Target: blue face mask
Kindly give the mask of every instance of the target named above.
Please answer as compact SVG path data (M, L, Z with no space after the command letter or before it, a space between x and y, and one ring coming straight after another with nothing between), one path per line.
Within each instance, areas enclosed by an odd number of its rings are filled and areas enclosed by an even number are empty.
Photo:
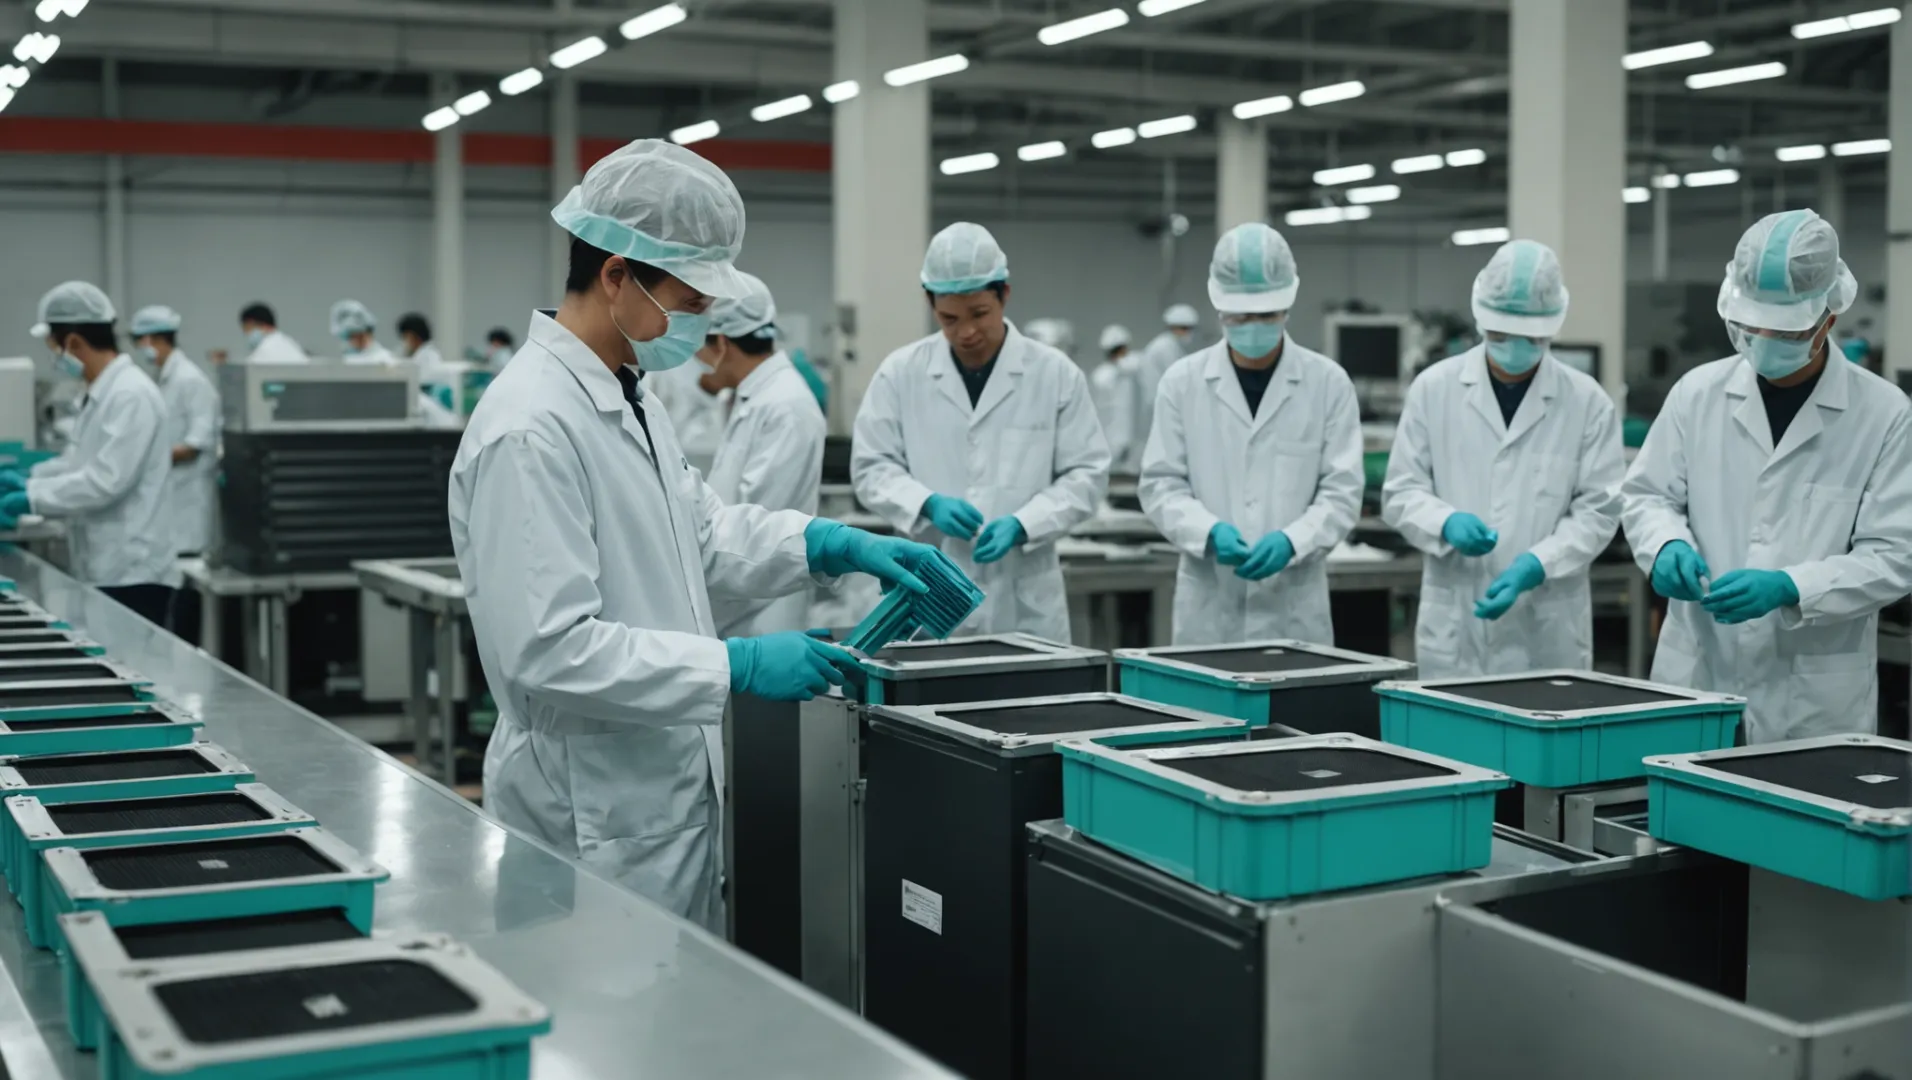
M702 348L709 333L711 320L708 315L668 311L645 289L639 284L640 291L667 317L667 329L663 336L650 340L637 340L626 333L613 315L613 320L632 347L638 366L646 372L661 372L681 366L693 358L698 349Z
M1534 339L1517 336L1511 336L1502 341L1486 341L1486 352L1497 367L1509 375L1520 376L1532 370L1544 356L1546 351L1543 345Z
M63 351L54 358L54 364L57 372L64 377L77 379L84 377L84 364L70 353Z
M249 347L255 349L260 345L267 335L265 330L257 328L244 330L244 339Z
M1814 339L1796 340L1755 335L1747 335L1744 351L1748 360L1759 375L1769 380L1781 379L1797 372L1812 361Z
M1229 344L1235 352L1248 359L1257 360L1268 356L1281 346L1285 335L1285 324L1281 322L1254 321L1223 327Z

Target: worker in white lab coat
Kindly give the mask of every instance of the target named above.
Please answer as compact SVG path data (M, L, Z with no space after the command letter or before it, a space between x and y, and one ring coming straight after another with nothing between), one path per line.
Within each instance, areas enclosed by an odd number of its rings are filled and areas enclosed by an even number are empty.
M256 364L297 364L310 363L309 358L299 343L277 328L274 311L267 304L256 302L245 306L240 315L240 324L248 351L244 362Z
M72 573L77 579L94 586L159 627L168 625L173 594L180 582L167 496L172 447L166 436L167 407L160 390L132 358L118 351L114 330L115 309L103 292L89 283L74 281L57 286L41 299L33 335L54 351L58 373L87 383L71 441L60 457L36 464L27 475L0 471L0 529L12 528L19 517L31 514L67 521Z
M433 338L433 332L429 320L422 314L414 312L403 315L396 324L404 357L418 367L422 387L450 386L452 375L445 367L446 362Z
M1153 425L1153 418L1160 381L1177 361L1194 351L1197 345L1195 331L1199 324L1199 316L1193 305L1178 303L1169 307L1164 313L1163 319L1165 326L1144 348L1132 368L1137 406L1137 442L1144 447Z
M1284 329L1300 285L1294 258L1285 238L1265 224L1251 222L1225 233L1216 247L1210 269L1209 296L1224 325L1225 339L1170 367L1158 391L1155 424L1144 455L1139 491L1143 509L1168 540L1181 550L1174 605L1173 634L1175 644L1207 644L1285 638L1328 644L1334 640L1325 559L1357 522L1364 478L1358 407L1352 383L1338 363L1295 342Z
M1133 372L1126 363L1130 357L1132 340L1129 330L1119 325L1110 325L1102 331L1098 342L1102 357L1089 376L1092 399L1112 456L1112 472L1134 474L1139 467L1140 448L1136 438L1137 391Z
M488 812L701 925L721 932L723 715L732 692L801 701L841 683L848 653L801 633L719 639L711 612L712 597L764 598L800 590L815 576L865 571L919 592L924 585L909 569L936 554L924 545L876 536L801 513L722 503L686 461L669 418L638 382L632 363L654 372L687 363L705 341L711 301L745 291L733 264L745 234L743 201L723 172L683 147L644 139L599 160L552 215L572 236L566 295L558 310L534 314L524 345L474 411L454 463L449 498L453 542L484 672L501 713L486 754L484 786Z
M166 441L170 448L170 467L166 492L175 552L182 557L197 556L210 550L216 522L221 408L219 393L193 359L177 347L182 318L177 311L159 304L136 311L129 325L138 358L157 371L157 384L167 407ZM171 626L175 634L190 643L198 644L199 594L194 589L182 589L174 596Z
M1484 343L1434 365L1414 381L1399 422L1383 493L1383 519L1423 553L1423 578L1416 631L1416 658L1422 679L1592 667L1591 602L1587 569L1610 542L1619 524L1621 482L1625 474L1618 410L1599 383L1550 357L1548 348L1567 316L1569 296L1556 254L1536 241L1517 240L1500 247L1473 284L1472 309Z
M1110 459L1082 371L1062 353L1022 335L1004 316L1010 291L1007 259L993 237L980 224L954 223L931 239L920 278L941 331L894 351L878 369L863 399L854 427L852 476L859 502L889 521L899 534L933 540L984 589L987 598L961 629L963 633L1027 632L1056 641L1072 640L1064 584L1054 541L1093 515L1106 491Z
M1876 729L1877 612L1912 591L1912 410L1903 392L1827 347L1833 327L1858 293L1832 225L1806 209L1763 217L1741 237L1722 284L1718 305L1737 354L1693 369L1676 383L1625 480L1623 526L1635 557L1670 606L1651 670L1657 681L1746 696L1745 737L1750 744Z
M343 345L343 362L349 365L395 365L398 361L397 357L375 338L377 322L372 312L361 302L345 298L332 305L329 318L331 332Z
M770 510L795 510L810 516L817 511L827 424L813 392L777 344L776 307L770 289L754 275L738 272L745 289L740 297L720 299L711 308L712 327L698 358L711 367L716 385L735 394L708 481L711 488L726 504L750 504ZM746 636L805 629L811 596L806 589L773 599L742 600L712 597L712 607L719 637Z

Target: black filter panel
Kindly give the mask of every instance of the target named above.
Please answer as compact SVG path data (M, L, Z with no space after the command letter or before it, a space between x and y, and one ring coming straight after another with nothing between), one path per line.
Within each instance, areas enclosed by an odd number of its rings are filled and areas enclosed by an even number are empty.
M1228 648L1191 652L1179 652L1160 657L1236 674L1282 673L1296 671L1358 665L1369 662L1286 647Z
M85 649L75 646L59 646L52 643L41 647L23 648L7 648L0 651L0 660L8 661L21 660L85 660L90 654ZM0 641L0 645L6 645L5 641Z
M140 691L124 684L111 685L80 688L38 688L27 686L17 686L0 690L0 709L21 708L36 708L96 704L121 704L143 701Z
M991 709L968 710L951 714L946 718L966 725L1009 734L1044 736L1112 728L1135 727L1178 722L1185 719L1125 702L1110 700L1087 700Z
M1912 754L1896 748L1874 745L1846 745L1780 750L1773 753L1703 762L1708 768L1829 798L1872 808L1889 809L1912 807Z
M430 966L406 960L379 960L229 975L167 983L155 988L155 994L188 1041L201 1044L218 1044L299 1035L469 1013L479 1008L475 999Z
M141 891L317 876L338 872L339 868L316 852L307 844L291 836L281 835L196 843L82 850L82 856L102 886L120 891Z
M46 807L48 815L63 834L74 835L237 824L267 820L273 816L252 799L236 792L201 795L58 804Z
M0 634L0 643L11 644L52 644L71 640L70 636L63 633L51 631L43 632L21 632Z
M26 720L14 718L6 721L7 728L16 733L107 728L157 725L170 722L158 713L149 711L91 716L81 715L72 715Z
M34 787L205 774L217 771L217 767L196 751L179 749L95 754L54 755L20 760L14 763L14 768L28 785Z
M129 958L138 960L310 945L365 937L349 920L342 909L330 908L239 918L120 927L114 931Z
M959 641L942 644L911 645L886 647L876 654L876 658L899 663L962 660L981 660L1006 657L1025 657L1046 651L1012 643L990 640Z
M1565 712L1595 709L1610 709L1643 705L1684 703L1694 700L1689 696L1571 676L1504 680L1445 685L1434 689L1446 694L1510 708L1549 712Z
M77 662L36 665L31 668L10 668L0 669L0 686L14 685L26 683L86 679L111 679L119 677L110 667L96 662L75 661ZM0 654L0 661L23 659L12 654Z
M1452 769L1375 750L1347 747L1309 747L1275 752L1255 752L1162 760L1156 764L1240 791L1267 792L1301 791L1357 784L1372 784L1455 775Z

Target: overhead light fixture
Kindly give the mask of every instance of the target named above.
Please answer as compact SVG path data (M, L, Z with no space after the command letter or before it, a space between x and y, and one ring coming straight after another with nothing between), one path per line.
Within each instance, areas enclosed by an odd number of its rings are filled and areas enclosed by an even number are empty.
M601 37L591 36L568 45L551 54L549 63L560 69L569 69L602 55L608 50L608 45Z
M1368 204L1398 200L1401 196L1401 188L1395 184L1383 184L1349 189L1346 194L1348 201L1354 204Z
M1047 46L1054 46L1127 25L1130 21L1127 11L1121 8L1111 8L1103 11L1047 26L1038 31L1038 41Z
M1891 140L1884 138L1835 143L1831 148L1833 155L1841 157L1886 153L1890 152L1892 148Z
M1676 189L1681 186L1681 177L1675 173L1663 173L1652 178L1651 185L1655 188L1666 190Z
M1233 106L1232 113L1235 118L1245 120L1290 111L1294 106L1293 99L1289 95L1276 95L1268 97L1242 102Z
M1487 154L1485 150L1477 148L1469 148L1446 153L1444 157L1445 163L1451 167L1469 167L1481 165L1487 160Z
M822 92L822 96L827 103L838 104L853 99L860 94L860 84L855 80L844 80L825 87Z
M457 99L453 102L453 107L460 116L470 116L486 108L492 103L492 99L488 92L481 90L476 90Z
M1681 177L1683 186L1690 188L1728 185L1737 182L1740 178L1739 171L1729 168L1688 173Z
M1793 37L1802 40L1888 25L1898 22L1903 15L1899 7L1890 7L1806 22L1793 25L1791 31Z
M1827 154L1827 149L1824 145L1817 144L1780 147L1774 151L1776 159L1783 162L1791 162L1810 161L1823 159Z
M60 47L61 41L59 36L35 31L24 35L16 45L13 51L14 59L23 63L30 61L44 65L50 61Z
M1649 202L1652 196L1649 188L1642 186L1630 186L1623 189L1623 202L1627 204L1635 204Z
M1458 246L1474 246L1487 244L1504 243L1511 239L1511 230L1503 226L1459 230L1450 235L1451 242Z
M1390 166L1393 173L1402 175L1439 170L1444 167L1445 163L1442 154L1428 154L1393 160Z
M35 17L42 22L50 22L59 16L76 17L86 8L89 0L40 0L35 9Z
M893 87L900 87L964 71L969 67L969 59L961 54L954 54L892 69L884 74L885 83Z
M679 145L687 145L712 138L718 135L721 129L719 123L714 120L708 120L678 128L670 132L670 140Z
M1001 163L998 155L990 151L974 154L945 159L940 163L939 168L944 175L952 176L995 169Z
M429 131L436 132L451 126L459 121L460 115L453 106L445 106L434 110L425 115L422 122L424 127Z
M1137 139L1137 134L1134 129L1125 127L1098 132L1091 136L1091 144L1098 149L1109 149L1128 145L1134 143Z
M1059 140L1024 145L1018 149L1017 154L1020 161L1031 162L1056 158L1066 155L1067 151L1066 144Z
M620 27L620 33L628 40L637 40L681 23L688 17L684 7L678 3L669 3L640 14L624 22Z
M1195 130L1198 125L1197 117L1187 114L1144 122L1137 125L1136 131L1141 138L1150 139L1166 136L1180 134Z
M17 92L14 88L8 87L0 86L0 111L4 111L14 98Z
M516 96L541 85L544 80L544 73L539 68L527 68L500 79L499 90L507 96Z
M1316 171L1313 175L1314 182L1319 185L1328 186L1365 181L1373 178L1377 174L1374 166L1370 164L1353 165L1329 168Z
M28 67L8 64L0 66L0 88L16 90L24 86L30 80L31 72Z
M1627 54L1622 57L1622 67L1629 71L1708 57L1716 51L1709 42L1696 41L1683 44L1656 48Z
M1764 63L1691 75L1685 79L1685 84L1689 89L1698 90L1781 77L1787 73L1787 67L1783 62L1774 61Z
M1284 223L1294 227L1367 220L1373 212L1370 207L1361 205L1350 206L1328 206L1289 211L1284 216Z
M1143 0L1138 6L1138 12L1145 17L1155 17L1202 3L1205 0Z
M1301 91L1299 95L1299 103L1306 108L1357 98L1365 94L1366 89L1364 83L1357 81L1348 81Z
M758 122L769 122L809 110L813 105L812 99L806 94L800 94L754 107L750 112L751 118Z

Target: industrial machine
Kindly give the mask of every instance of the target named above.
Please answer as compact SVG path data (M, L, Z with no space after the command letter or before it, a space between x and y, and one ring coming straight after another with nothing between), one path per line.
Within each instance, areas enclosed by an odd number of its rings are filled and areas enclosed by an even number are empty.
M1347 732L1379 738L1380 701L1372 691L1379 681L1413 679L1417 667L1409 662L1292 640L1268 640L1221 646L1179 646L1117 650L1114 654L1116 680L1122 693L1242 719L1257 727L1274 724L1310 733Z
M1413 316L1375 313L1331 312L1324 317L1324 353L1341 364L1354 382L1364 416L1397 417L1420 358L1420 326Z
M218 368L224 430L232 432L355 431L411 428L419 424L419 374L416 365L404 362L391 365L343 365L339 364L263 365L230 362Z

